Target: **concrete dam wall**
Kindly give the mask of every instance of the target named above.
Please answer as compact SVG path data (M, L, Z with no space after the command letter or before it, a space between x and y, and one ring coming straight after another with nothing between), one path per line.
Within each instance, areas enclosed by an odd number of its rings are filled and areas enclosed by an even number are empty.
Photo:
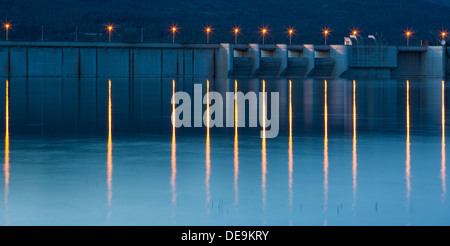
M156 44L134 43L92 43L70 42L4 42L0 43L0 76L5 77L90 77L103 76L112 77L116 76L127 77L201 77L205 78L222 77L310 77L333 78L337 77L356 78L364 77L377 78L406 77L444 77L450 73L450 66L447 62L449 55L448 49L443 46L397 46L319 45L253 44Z
M181 76L210 77L214 75L215 57L219 45L138 44L72 43L50 43L30 42L25 43L3 42L0 46L0 76L35 77L65 77L126 76Z

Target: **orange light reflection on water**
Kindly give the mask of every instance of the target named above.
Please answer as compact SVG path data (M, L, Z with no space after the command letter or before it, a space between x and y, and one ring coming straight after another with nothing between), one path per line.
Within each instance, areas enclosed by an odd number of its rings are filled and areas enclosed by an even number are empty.
M4 164L5 184L5 204L8 204L9 184L10 171L9 154L9 82L10 81L6 80L6 88L5 117L5 153Z
M262 80L262 103L263 101L262 110L262 127L263 131L262 138L262 149L261 153L262 157L262 187L261 185L262 191L262 197L263 209L265 209L266 201L266 179L267 169L266 148L266 126L265 122L266 116L266 106L265 99L266 101L265 94L265 80Z
M325 211L327 209L328 201L328 168L329 164L328 157L328 116L327 95L327 80L325 80L324 87L324 168L324 207Z
M108 111L108 133L107 154L107 177L108 197L108 206L111 206L112 200L112 174L113 170L112 153L112 110L111 89L111 80L108 81L109 85L109 90Z
M442 84L442 97L441 95L442 100L441 104L442 112L442 134L441 155L441 170L442 192L442 197L444 198L446 194L446 165L445 136L445 84L443 79Z
M171 177L171 184L172 200L172 204L176 204L176 200L177 196L176 191L176 176L177 172L176 157L176 143L175 118L175 101L173 101L172 104L172 136L171 157L171 172L172 170ZM173 83L173 87L172 94L173 100L175 100L175 79L171 82Z
M235 205L237 205L239 200L239 189L238 185L239 169L239 159L238 138L238 106L237 97L235 96L235 103L234 107L235 111L235 128L234 149L234 181L235 201ZM236 96L237 90L237 80L235 80L235 94Z
M206 93L207 98L206 111L206 124L207 128L206 143L206 155L205 159L206 165L206 177L205 181L206 191L206 205L209 213L209 206L211 198L210 189L210 180L211 170L210 149L210 124L209 99L209 80L207 80L207 89Z
M411 175L410 156L410 105L409 101L410 95L410 87L409 80L407 80L407 103L406 101L407 108L406 113L407 117L406 121L407 125L407 129L406 150L406 166L405 171L406 177L407 195L407 201L409 205L411 189L410 177Z
M288 153L289 157L288 165L289 177L289 207L290 211L292 211L293 205L293 151L292 130L292 82L293 81L289 80L289 149Z
M356 82L357 81L353 80L353 138L352 159L352 167L353 187L353 205L356 205L356 201L357 183L357 145L356 124L357 115L356 108Z

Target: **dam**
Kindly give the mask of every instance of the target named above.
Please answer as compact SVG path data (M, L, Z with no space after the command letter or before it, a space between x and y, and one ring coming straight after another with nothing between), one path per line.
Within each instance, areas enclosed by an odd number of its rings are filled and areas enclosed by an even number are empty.
M27 42L5 41L0 42L0 76L5 77L103 77L198 77L202 78L239 77L276 77L349 78L361 78L430 77L440 78L450 74L449 55L450 48L443 46L392 46L379 41L371 34L367 38L351 35L345 41L345 45L314 45L310 44L298 45L276 44L163 44L137 43L96 43L74 42Z

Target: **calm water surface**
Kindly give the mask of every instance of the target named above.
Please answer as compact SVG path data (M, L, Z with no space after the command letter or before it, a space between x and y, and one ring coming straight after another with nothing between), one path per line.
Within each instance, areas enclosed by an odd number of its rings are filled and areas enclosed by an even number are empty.
M0 83L0 105L3 153L2 184L0 188L0 224L5 225L450 225L450 204L447 197L445 128L449 94L446 83L441 80L335 80L237 79L219 79L208 82L204 79L168 78L92 78L88 79L54 78L14 78ZM192 94L194 83L202 83L204 93L208 88L223 94L229 90L280 92L280 135L273 139L260 139L260 128L172 128L170 116L172 112L171 97L175 91L185 91Z

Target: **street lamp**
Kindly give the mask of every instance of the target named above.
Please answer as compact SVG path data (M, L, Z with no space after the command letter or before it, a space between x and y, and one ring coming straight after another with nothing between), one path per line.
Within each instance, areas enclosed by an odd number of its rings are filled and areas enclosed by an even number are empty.
M171 30L173 39L173 43L175 43L175 36L178 31L178 26L174 25L172 27L171 25Z
M352 30L351 28L351 34L355 36L359 34L359 30L357 28L353 28Z
M239 27L234 27L233 32L234 32L235 40L235 44L237 44L237 39L238 35L240 32L240 31Z
M205 29L205 30L207 37L207 44L209 44L210 34L211 32L212 34L212 28L210 26L206 26Z
M7 22L8 23L4 23L4 27L6 34L6 38L5 38L7 42L9 39L9 29L11 28L11 24Z
M442 39L442 41L446 42L445 41L445 39L448 34L446 30L442 31L441 31L440 35Z
M264 27L264 26L260 28L260 31L262 35L263 39L263 45L265 42L265 37L268 33L268 31L267 27Z
M111 42L111 37L112 33L114 30L115 26L112 24L108 24L107 26L106 24L106 29L108 33L109 38L109 42Z
M331 30L328 28L326 27L322 29L323 35L325 39L325 45L327 45L327 39L329 34L330 36Z
M413 31L412 29L406 29L404 32L404 36L406 37L407 41L407 46L409 46L410 38L413 37L414 32Z
M289 28L288 30L289 38L289 43L291 46L292 42L292 36L294 35L295 31L293 28Z

